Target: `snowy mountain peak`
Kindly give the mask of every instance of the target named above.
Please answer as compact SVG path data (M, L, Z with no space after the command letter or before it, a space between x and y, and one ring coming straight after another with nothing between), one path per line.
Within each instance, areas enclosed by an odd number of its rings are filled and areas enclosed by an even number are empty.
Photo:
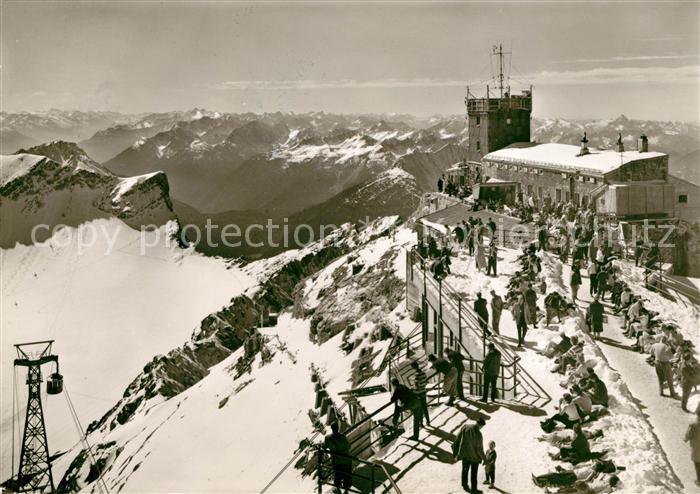
M52 142L32 147L28 149L19 150L16 154L30 154L44 156L64 166L78 170L84 170L103 175L107 175L110 173L85 153L86 152L75 143L63 141L52 141Z
M0 247L11 247L16 243L29 244L48 238L53 229L60 225L76 226L98 218L117 217L133 228L152 224L161 225L175 218L172 208L167 177L162 171L128 178L117 177L93 162L76 145L69 143L51 143L34 149L43 151L56 159L44 155L24 153L0 156L0 200L2 204L0 211L0 222L3 226L0 236ZM42 225L41 235L36 235L35 225Z

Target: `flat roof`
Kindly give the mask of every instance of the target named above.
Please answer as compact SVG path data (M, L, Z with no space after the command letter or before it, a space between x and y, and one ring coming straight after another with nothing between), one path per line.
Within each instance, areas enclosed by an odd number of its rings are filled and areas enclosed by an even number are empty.
M454 226L469 218L470 216L476 219L481 218L485 225L491 217L497 224L501 224L498 220L502 220L503 227L508 228L517 224L521 224L521 221L517 218L485 209L473 211L469 205L461 203L434 212L420 218L418 221L434 228L433 225L450 226Z
M482 160L513 164L520 164L565 171L567 170L584 172L594 174L606 174L627 163L665 156L665 153L653 152L625 151L621 153L613 150L601 150L594 148L589 148L590 154L579 156L580 146L557 143L517 143L505 148L486 154Z

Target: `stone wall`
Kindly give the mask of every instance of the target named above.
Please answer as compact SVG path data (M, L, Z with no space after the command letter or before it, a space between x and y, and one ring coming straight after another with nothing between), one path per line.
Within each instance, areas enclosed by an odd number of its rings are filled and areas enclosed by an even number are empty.
M668 155L664 155L657 157L647 158L641 161L634 161L624 165L610 173L606 174L605 178L607 182L629 182L640 181L661 180L666 181L668 173Z

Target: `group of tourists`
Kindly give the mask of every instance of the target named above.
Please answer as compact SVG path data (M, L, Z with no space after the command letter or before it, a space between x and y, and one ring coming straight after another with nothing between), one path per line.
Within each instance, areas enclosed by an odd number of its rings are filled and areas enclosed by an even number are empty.
M586 309L585 318L589 334L595 339L601 337L606 319L606 301L611 304L611 313L624 316L624 334L633 341L632 349L648 356L647 360L655 369L661 394L677 398L677 386L681 391L681 407L688 412L688 400L694 387L700 384L700 365L695 356L694 343L683 338L677 327L648 308L649 303L624 282L617 259L625 254L621 240L596 224L593 208L579 208L571 202L556 202L531 196L523 198L508 212L537 225L537 238L517 257L520 268L510 279L505 297L491 290L489 301L478 291L472 307L485 338L499 333L503 307L510 309L517 328L519 348L523 346L529 329L543 320L546 325L577 314L579 289L582 284L582 270L586 270L590 283L591 302ZM562 329L539 353L552 360L551 371L562 375L561 384L565 389L556 412L541 422L543 439L559 449L551 458L562 463L554 471L531 477L535 485L562 494L590 494L609 493L620 485L619 473L626 469L607 458L608 451L595 447L605 431L595 425L599 418L609 413L608 387L595 371L597 362L585 357L585 335L580 330L571 335ZM434 237L419 243L418 250L422 257L431 261L430 270L440 280L450 273L452 251L458 249L475 258L476 269L497 276L496 223L490 218L486 224L480 219L471 217L454 226L440 246ZM461 460L463 489L478 494L478 469L484 464L486 484L494 487L497 455L493 440L485 450L482 430L487 422L481 417L465 424L456 436L452 449L455 458ZM430 425L427 372L417 360L411 362L412 376L406 383L393 378L391 400L395 405L391 426L396 432L404 412L412 415L413 439L418 439L421 428ZM464 399L465 358L457 349L446 349L442 355L428 355L430 368L442 381L435 404L444 396L449 407ZM541 251L554 252L564 264L571 263L571 300L557 290L549 291L542 270ZM482 363L482 402L498 399L497 382L501 364L501 354L492 341ZM335 427L327 442L329 448L339 452L334 464L337 486L347 489L349 468L346 458L350 447ZM637 240L634 252L635 264L651 270L661 259L656 244ZM689 443L700 486L700 404L695 411L696 418L683 438ZM460 197L472 194L468 187L460 187L443 176L438 182L438 191ZM539 297L544 297L544 315L538 309Z
M664 396L667 388L669 397L677 399L676 385L679 385L681 390L681 408L688 413L688 401L692 391L700 382L700 364L695 355L694 342L684 338L675 323L661 319L658 313L645 306L645 301L640 295L634 294L628 285L624 284L621 294L615 304L615 312L624 315L624 335L634 341L631 349L647 356L647 362L654 367L657 375L660 395Z
M516 323L518 339L518 347L522 347L529 327L536 326L541 315L537 308L538 294L546 294L546 282L542 274L542 267L540 258L536 255L536 251L533 245L529 245L518 258L521 269L511 276L508 285L508 291L506 297L506 305L511 312Z
M592 426L598 418L608 413L609 400L607 386L594 371L595 361L586 360L584 353L584 335L579 332L570 336L564 331L560 331L558 339L553 339L540 353L553 360L552 372L557 372L565 376L560 385L568 388L561 399L556 413L541 422L545 440L559 447L559 451L551 457L567 464L572 464L574 468L557 467L556 471L533 477L533 482L540 487L557 487L559 493L584 493L588 494L610 492L621 482L616 474L625 468L615 465L605 458L607 451L594 451L591 446L604 434L601 429L594 430Z

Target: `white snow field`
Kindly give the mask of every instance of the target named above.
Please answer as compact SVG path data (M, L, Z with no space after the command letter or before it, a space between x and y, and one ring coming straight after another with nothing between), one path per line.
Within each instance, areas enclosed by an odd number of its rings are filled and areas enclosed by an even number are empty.
M682 440L693 415L681 411L680 401L659 395L656 373L654 368L645 362L647 355L634 352L631 348L633 341L623 335L624 318L611 313L612 304L605 302L607 319L601 339L596 342L612 367L618 372L643 411L680 481L683 485L683 492L695 493L700 492L700 488L695 485L695 473L694 466L690 458L690 447ZM636 268L628 263L621 262L622 274L635 294L642 296L644 305L650 309L658 312L661 320L673 321L677 323L686 339L698 343L698 308L678 302L673 302L644 288L643 275L640 268ZM582 285L579 290L579 297L585 307L590 303L590 280L582 269ZM700 401L700 395L694 393L689 400L688 409L694 411ZM564 269L563 279L568 280L570 276L570 266L566 265ZM678 385L675 392L680 393Z
M202 319L253 284L254 280L240 270L214 258L208 258L166 243L167 234L175 225L171 223L146 234L145 255L140 252L140 233L116 219L101 219L73 228L61 230L45 243L0 250L2 291L0 329L2 352L1 390L2 394L2 456L0 474L3 479L9 478L11 470L13 366L15 343L54 339L53 352L59 355L60 370L83 426L98 418L117 401L128 384L155 355L166 352L186 340ZM79 437L71 421L64 395L46 396L44 387L42 399L46 416L50 454L71 448ZM23 424L26 405L25 368L18 368L16 377L19 412ZM80 247L79 238L88 239L88 226L99 232L93 245ZM21 439L15 431L16 458ZM46 365L43 370L44 378L54 369ZM54 479L60 480L61 472L54 468ZM114 247L107 255L110 241Z

